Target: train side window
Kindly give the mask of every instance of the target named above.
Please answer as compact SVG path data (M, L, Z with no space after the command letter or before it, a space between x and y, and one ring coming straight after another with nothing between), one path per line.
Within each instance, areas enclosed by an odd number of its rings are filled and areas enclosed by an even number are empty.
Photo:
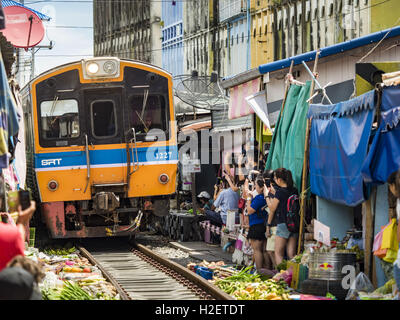
M135 95L130 98L130 121L131 127L135 128L137 134L144 134L153 129L160 129L165 132L167 127L166 118L166 105L164 96L160 95L144 94L146 95Z
M75 99L58 100L57 98L52 101L43 101L40 106L41 114L41 134L43 138L48 140L72 138L76 138L80 136L78 103Z
M92 132L93 136L97 138L108 138L116 136L117 132L116 122L116 114L114 102L110 100L93 101L91 105L91 110Z

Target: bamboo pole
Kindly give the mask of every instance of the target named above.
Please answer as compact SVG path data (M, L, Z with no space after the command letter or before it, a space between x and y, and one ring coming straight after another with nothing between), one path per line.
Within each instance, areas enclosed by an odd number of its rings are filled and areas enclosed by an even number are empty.
M282 107L280 113L279 119L280 119L283 113L283 112L287 98L289 89L291 84L290 83L289 79L286 79L285 84L285 89L284 98L282 103ZM294 60L292 60L290 66L288 75L292 75L294 63Z
M307 175L309 156L309 140L311 124L312 120L307 118L306 132L304 153L304 157L302 175L302 181L300 201L300 225L299 232L298 247L297 254L300 254L302 246L304 233L304 219L306 208L306 197L307 179ZM318 64L320 51L318 49L316 56L314 64L313 73L315 75L317 71ZM311 85L310 92L310 98L313 97L313 93L315 85L315 82L313 78ZM310 104L313 102L310 100Z

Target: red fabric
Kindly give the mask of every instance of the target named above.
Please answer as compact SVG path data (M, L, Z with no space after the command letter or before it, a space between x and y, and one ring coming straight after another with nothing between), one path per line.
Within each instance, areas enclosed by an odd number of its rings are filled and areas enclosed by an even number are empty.
M5 268L9 261L11 261L15 256L20 255L24 255L24 251L25 247L24 242L18 229L18 227L8 224L0 223L0 271Z

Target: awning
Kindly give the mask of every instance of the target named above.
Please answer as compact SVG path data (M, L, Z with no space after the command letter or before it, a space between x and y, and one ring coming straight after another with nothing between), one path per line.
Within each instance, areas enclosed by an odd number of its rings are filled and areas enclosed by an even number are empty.
M234 87L230 90L229 108L228 115L228 119L234 119L246 116L250 114L254 114L254 110L250 107L246 100L246 97L250 96L258 92L260 87L260 78L258 78L238 86Z
M267 103L264 90L255 94L249 96L245 98L247 102L249 105L261 120L268 129L271 130L270 122L268 116L268 112Z
M37 14L38 16L41 20L50 21L51 19L50 17L40 12L26 6L20 3L10 0L0 0L3 7L3 8L11 6L19 6L30 10Z
M259 77L264 74L289 68L293 60L294 62L294 66L301 65L303 61L308 62L314 61L316 56L316 50L308 52L296 56L267 63L233 76L223 78L221 85L225 90L239 84ZM400 36L400 26L395 26L395 27L377 32L361 37L350 40L323 48L320 49L319 59L342 53L361 47L377 43L382 40Z
M362 172L365 182L375 184L385 183L392 172L397 171L400 167L400 86L392 86L392 87L383 88L381 108L381 123L375 135L367 158L362 169Z
M181 131L184 132L188 130L201 131L199 130L206 129L210 129L212 126L211 120L205 120L207 121L202 121L198 122L188 125L185 126L181 128Z
M308 117L312 117L312 124L310 134L310 178L311 192L323 198L333 202L353 207L358 205L366 199L363 177L361 173L362 166L367 154L370 136L375 113L374 105L374 89L357 98L331 106L321 105L311 105L309 110Z

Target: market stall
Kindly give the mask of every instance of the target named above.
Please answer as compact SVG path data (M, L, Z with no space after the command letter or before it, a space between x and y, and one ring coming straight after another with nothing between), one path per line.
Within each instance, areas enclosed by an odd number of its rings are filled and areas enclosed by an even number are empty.
M65 248L49 248L42 250L29 246L25 252L25 256L41 265L45 274L44 278L39 285L43 300L120 300L119 294L113 285L104 278L101 272L97 267L92 265L89 260L81 256L75 247Z

